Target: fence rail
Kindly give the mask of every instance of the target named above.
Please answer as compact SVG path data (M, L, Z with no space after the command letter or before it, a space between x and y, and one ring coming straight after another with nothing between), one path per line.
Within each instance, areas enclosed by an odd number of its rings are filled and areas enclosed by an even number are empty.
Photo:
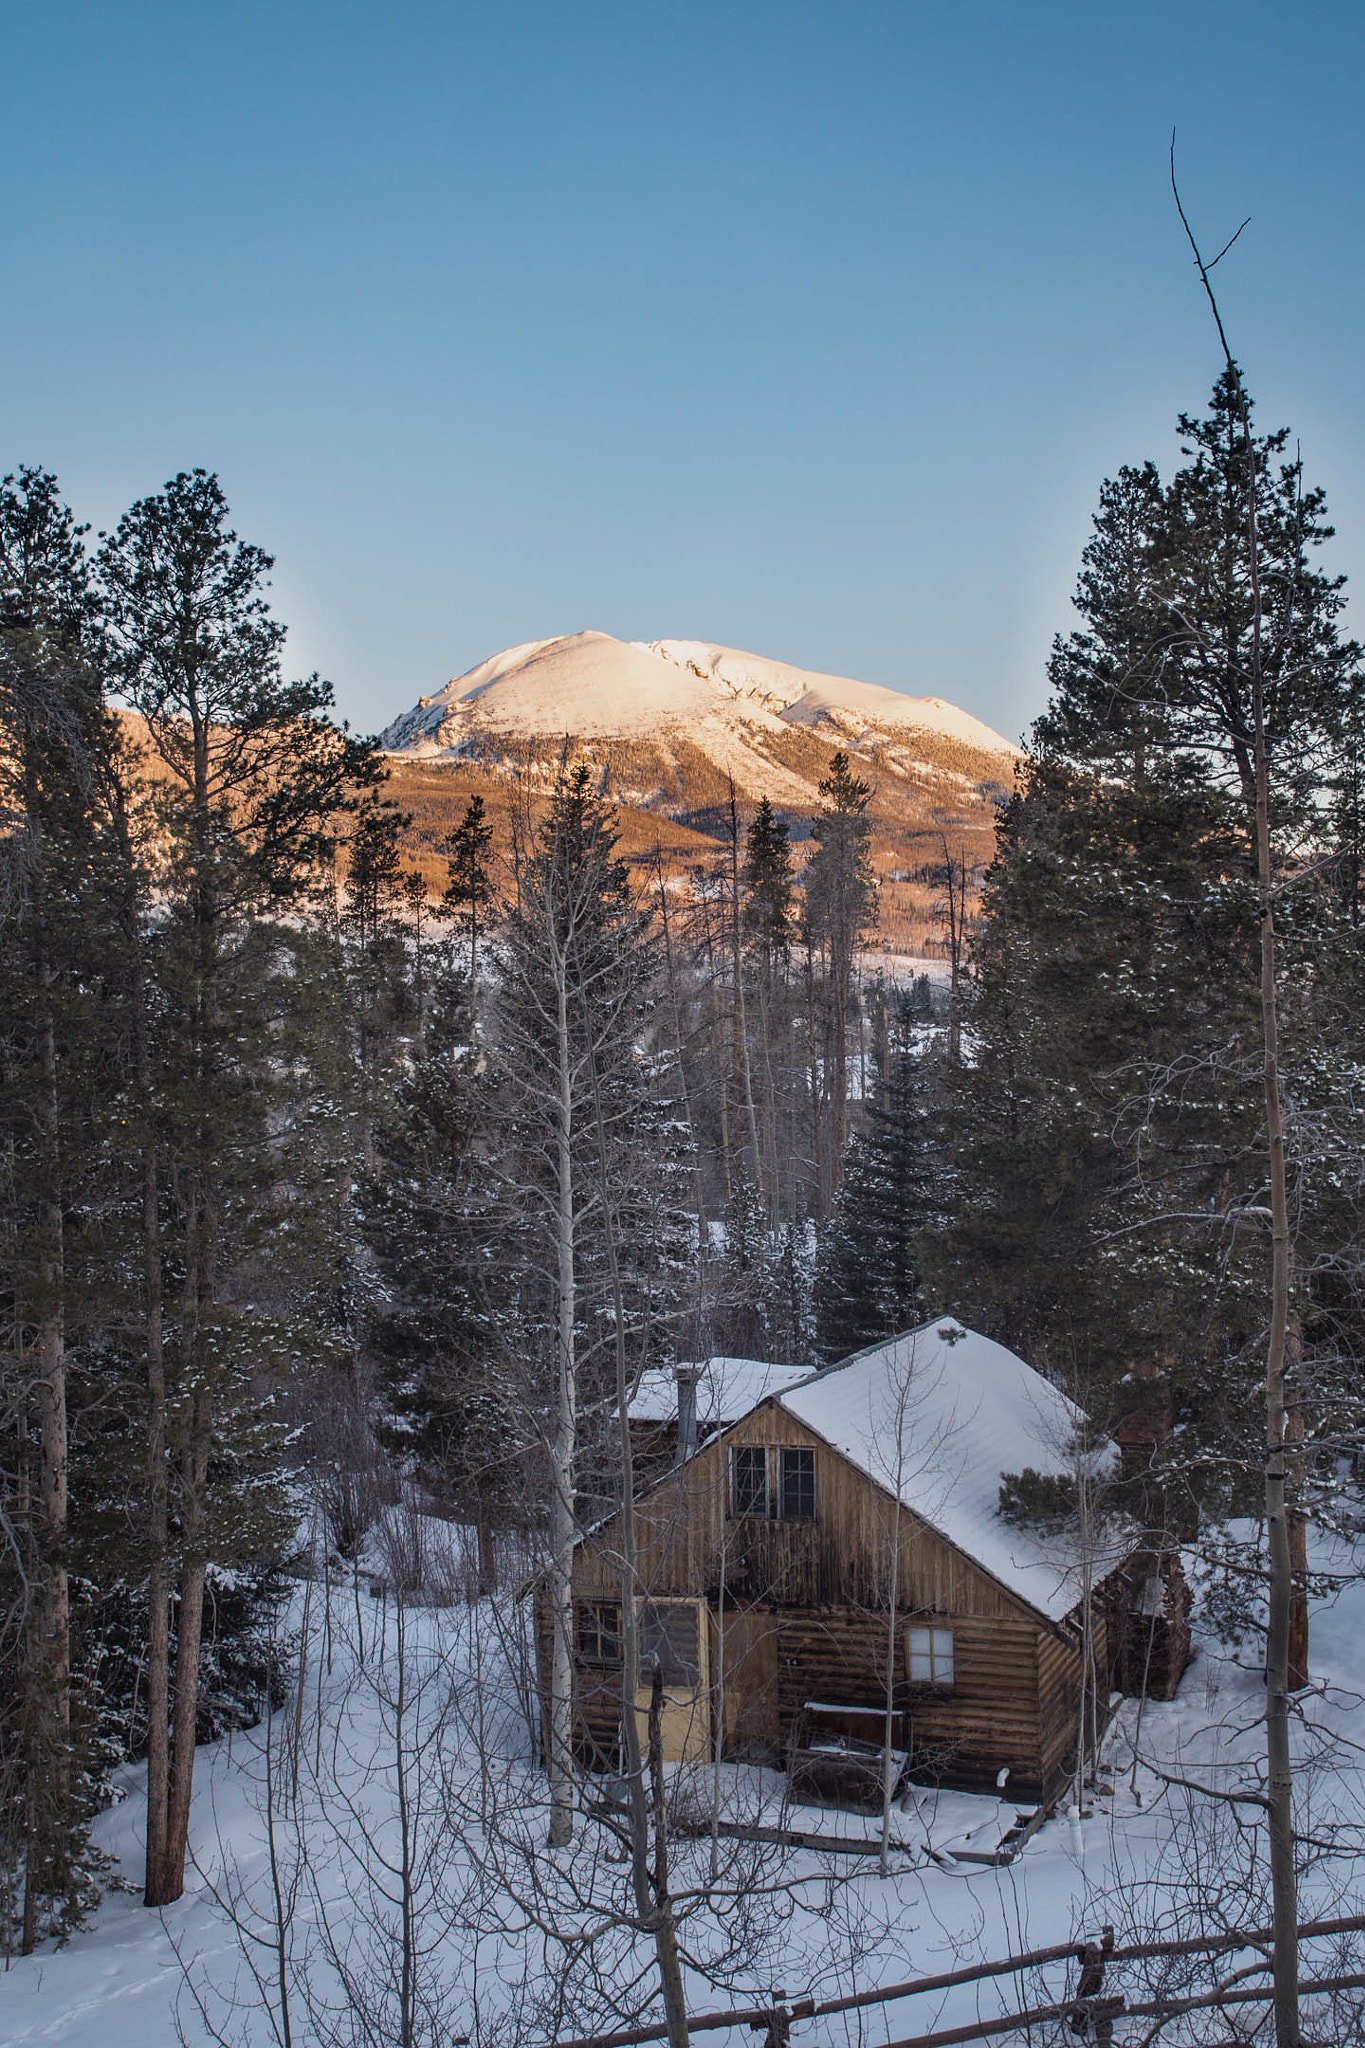
M884 1987L819 2001L810 1996L791 2001L778 1992L767 2003L689 2016L690 2034L727 2028L767 2029L768 2048L786 2048L792 2026L798 2022L881 2005L1070 1960L1082 1965L1081 1988L1055 2004L886 2043L886 2048L953 2048L958 2044L992 2039L1021 2028L1071 2016L1091 2022L1099 2030L1111 2027L1115 2016L1170 2017L1206 2007L1271 2000L1270 1988L1238 1987L1187 1998L1134 2002L1101 1991L1103 1975L1117 1965L1133 1961L1201 1955L1212 1958L1270 1944L1273 1929L1265 1927L1116 1946L1107 1927L1098 1941L1075 1940ZM556 2041L545 2048L630 2048L667 2039L667 2026L656 2024ZM1303 1922L1297 1930L1301 1940L1365 1931L1365 1914ZM1299 1989L1304 1995L1365 1987L1365 1974L1302 1980ZM1104 2041L1106 2032L1094 2031L1089 2038Z

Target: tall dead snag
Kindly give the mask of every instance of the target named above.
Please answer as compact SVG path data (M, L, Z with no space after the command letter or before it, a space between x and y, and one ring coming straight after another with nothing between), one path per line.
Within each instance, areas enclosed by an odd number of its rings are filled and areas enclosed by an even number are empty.
M612 1208L607 1140L608 1112L591 1039L587 1047L598 1169L597 1194L602 1210L613 1325L614 1388L620 1462L621 1722L622 1760L627 1791L632 1886L641 1928L653 1937L668 2029L669 2048L688 2048L689 2034L679 1948L668 1874L667 1818L662 1751L663 1666L656 1655L652 1664L648 1718L648 1788L641 1751L637 1705L642 1681L641 1630L642 1590L639 1579L633 1444L629 1409L634 1388L627 1355L627 1307Z
M1171 188L1216 327L1241 431L1246 463L1246 538L1251 610L1249 676L1256 863L1260 941L1260 991L1272 1257L1269 1334L1266 1357L1265 1510L1269 1551L1268 1618L1265 1673L1266 1703L1267 1807L1272 1895L1274 2020L1276 2048L1299 2048L1297 1907L1289 1721L1291 1629L1295 1584L1286 1496L1287 1458L1286 1362L1292 1292L1292 1245L1289 1223L1285 1121L1280 1069L1276 958L1275 891L1263 656L1257 463L1244 384L1229 344L1209 273L1232 243L1206 262L1180 200L1171 144Z

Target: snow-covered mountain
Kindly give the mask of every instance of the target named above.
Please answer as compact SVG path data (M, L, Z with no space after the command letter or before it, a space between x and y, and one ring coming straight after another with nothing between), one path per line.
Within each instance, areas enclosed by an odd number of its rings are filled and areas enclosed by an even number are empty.
M806 839L836 750L850 753L870 786L871 856L880 884L879 934L883 945L917 957L934 946L940 929L933 875L947 845L978 868L989 859L998 800L1010 786L1018 750L993 729L949 702L810 671L715 644L693 640L622 641L600 632L587 632L510 647L463 674L392 722L381 736L393 772L392 795L412 819L409 850L438 889L445 875L440 850L472 788L484 794L497 830L505 830L507 784L532 748L543 783L557 742L571 735L580 755L603 765L627 857L661 860L678 875L725 843L732 794L746 811L766 796L799 845Z
M624 642L602 632L588 631L509 648L478 665L394 721L380 737L385 749L411 758L466 758L497 735L573 736L588 742L622 742L662 753L677 765L679 745L701 756L745 794L799 807L810 803L817 760L807 761L789 744L799 732L866 757L897 777L930 768L976 782L1007 779L1016 749L998 733L969 714L936 697L916 697L851 679L819 674L715 644L688 640Z

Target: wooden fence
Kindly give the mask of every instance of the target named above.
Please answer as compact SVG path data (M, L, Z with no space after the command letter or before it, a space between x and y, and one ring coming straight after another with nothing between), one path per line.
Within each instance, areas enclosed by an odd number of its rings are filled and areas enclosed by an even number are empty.
M1103 2044L1110 2041L1116 2017L1161 2018L1207 2008L1220 2008L1272 2001L1271 1988L1240 1984L1189 1997L1130 2000L1104 1988L1106 1977L1123 1964L1141 1960L1195 1956L1216 1957L1270 1945L1271 1928L1236 1930L1222 1934L1115 1946L1112 1928L1105 1928L1098 1940L1065 1943L880 1988L821 2001L808 1997L790 2001L779 1991L769 2003L689 2016L690 2034L733 2028L764 2032L764 2048L788 2048L793 2025L1068 1961L1080 1965L1076 1990L1049 2004L887 2042L884 2048L958 2048L958 2044L990 2040L1054 2020L1067 2020L1080 2038ZM656 2023L555 2042L546 2048L629 2048L667 2039L667 2027ZM1303 1922L1298 1929L1300 1941L1365 1931L1365 1915ZM1303 1996L1342 1990L1365 1990L1365 1972L1302 1979L1299 1988Z

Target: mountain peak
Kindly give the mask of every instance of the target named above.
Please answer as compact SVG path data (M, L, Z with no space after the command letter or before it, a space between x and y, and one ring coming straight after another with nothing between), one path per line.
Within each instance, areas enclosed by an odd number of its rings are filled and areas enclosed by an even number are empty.
M1004 763L1018 751L984 723L938 697L908 695L876 685L813 672L713 643L680 639L628 643L592 628L574 634L514 645L476 666L393 722L380 737L385 749L407 755L459 757L478 735L574 736L587 740L625 739L666 744L673 735L689 740L729 773L736 746L746 754L798 726L864 751L863 743L913 745L915 733L953 742Z

